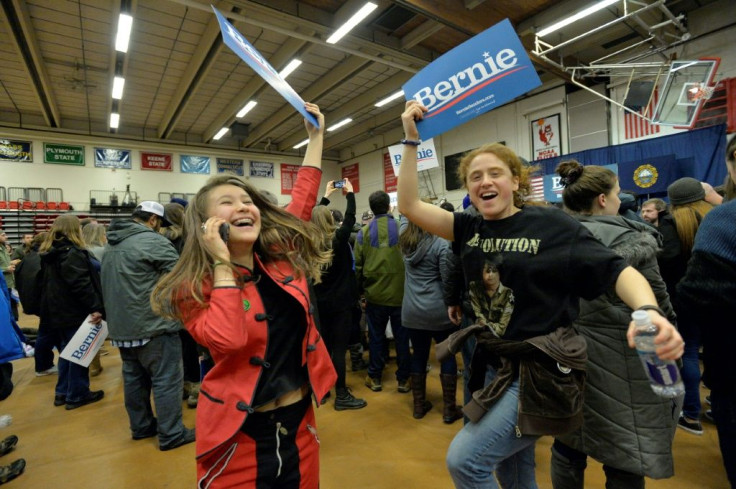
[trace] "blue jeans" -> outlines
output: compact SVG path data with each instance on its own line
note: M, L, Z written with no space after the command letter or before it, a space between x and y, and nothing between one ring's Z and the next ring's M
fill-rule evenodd
M381 378L385 366L384 349L386 338L385 331L390 318L395 343L398 368L396 372L397 381L408 381L411 357L408 330L401 325L401 306L385 306L366 303L366 313L369 335L369 354L370 360L368 370L368 375L373 378Z
M518 410L519 382L517 378L501 397L477 423L467 423L452 441L446 457L447 466L456 488L461 489L495 489L501 487L505 489L536 489L534 445L539 437L524 435L517 437L516 430Z
M123 364L124 399L133 437L142 437L148 435L157 429L160 446L171 445L183 436L185 428L182 421L182 401L183 379L182 348L178 333L170 333L154 337L145 346L130 348L120 348L120 353ZM158 420L154 417L150 401L152 391Z
M455 329L451 329L439 331L423 330L411 328L405 328L408 330L413 350L410 370L412 374L425 374L427 363L429 359L432 338L437 343L444 341ZM457 375L457 364L455 356L451 355L441 363L441 374L446 374Z
M55 394L58 398L64 396L67 403L74 403L84 400L88 395L90 391L89 386L90 385L88 368L69 361L59 357L58 366L58 378L55 390ZM67 329L52 329L48 331L48 341L61 352L71 340L76 332L78 328L69 328Z
M689 324L681 324L679 328L685 344L684 352L682 358L682 367L680 370L685 389L685 394L682 411L685 417L696 420L699 419L701 410L700 389L701 374L698 354L701 344L701 334L698 326Z
M719 443L724 464L729 481L732 487L736 487L736 392L731 391L730 393L715 389L710 394L712 413L717 429L719 437Z

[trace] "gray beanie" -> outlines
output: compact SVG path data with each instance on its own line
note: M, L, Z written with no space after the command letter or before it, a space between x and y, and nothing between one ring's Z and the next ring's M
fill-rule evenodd
M667 190L669 199L672 205L681 205L705 199L705 193L703 187L699 181L690 177L685 177L677 180L668 186Z

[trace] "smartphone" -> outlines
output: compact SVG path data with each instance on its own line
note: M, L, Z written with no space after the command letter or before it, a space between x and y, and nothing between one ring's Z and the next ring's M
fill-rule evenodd
M228 242L229 236L229 224L227 223L223 223L220 225L218 230L222 240L226 243Z
M345 184L345 181L343 180L338 180L333 183L334 188L343 188Z

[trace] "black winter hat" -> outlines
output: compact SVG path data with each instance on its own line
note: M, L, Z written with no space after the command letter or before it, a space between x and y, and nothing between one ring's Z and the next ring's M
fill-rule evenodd
M671 205L681 205L705 199L705 193L703 187L699 181L690 177L685 177L677 180L668 186L667 192Z

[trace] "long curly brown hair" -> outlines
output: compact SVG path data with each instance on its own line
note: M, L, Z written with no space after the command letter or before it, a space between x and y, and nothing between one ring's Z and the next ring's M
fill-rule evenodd
M246 191L261 214L261 230L253 249L263 262L286 261L292 266L295 276L300 277L302 273L315 282L319 281L322 265L329 263L332 253L321 248L319 234L314 224L302 220L265 199L257 189L247 181L232 175L218 175L210 178L186 208L183 225L183 236L184 244L180 258L175 267L159 281L151 296L153 311L164 317L184 320L189 308L182 308L182 302L194 300L201 307L206 307L203 297L202 284L213 276L213 263L218 261L227 263L237 275L242 275L232 263L210 252L204 243L202 225L209 217L207 211L210 192L217 187L224 185L234 185Z

